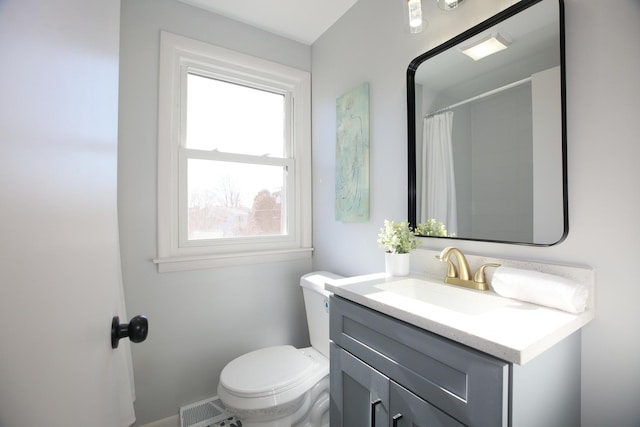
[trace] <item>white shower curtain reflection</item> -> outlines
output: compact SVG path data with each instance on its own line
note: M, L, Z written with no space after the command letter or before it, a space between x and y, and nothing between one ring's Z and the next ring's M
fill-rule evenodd
M424 118L423 124L423 141L422 164L423 168L422 181L423 194L420 211L421 215L419 222L424 222L432 218L445 224L449 235L457 235L457 217L455 179L453 159L452 134L453 126L453 111L448 111Z

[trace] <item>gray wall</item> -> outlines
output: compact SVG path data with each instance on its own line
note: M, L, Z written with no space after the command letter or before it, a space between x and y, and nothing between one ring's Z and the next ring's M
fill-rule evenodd
M219 374L225 364L238 355L263 346L286 343L302 346L309 344L301 292L298 283L301 275L311 270L311 260L254 265L242 267L159 274L151 260L156 256L156 165L159 34L161 29L267 59L304 70L310 70L310 47L220 17L172 0L123 0L121 10L121 35L119 141L119 184L118 193L122 266L128 314L147 314L150 321L149 337L145 343L132 346L137 396L136 411L139 425L176 415L180 406L215 395Z
M636 166L640 154L638 113L640 54L636 44L640 37L640 3L636 0L616 0L615 5L597 0L565 0L566 12L569 212L570 228L568 238L559 245L543 248L461 241L456 243L462 250L471 253L563 264L591 265L597 272L597 319L583 330L582 353L582 425L586 427L617 426L637 427L640 422L640 364L640 334L635 330L640 323L640 288L637 284L635 266L640 258L640 224L637 213L640 209L640 169ZM331 270L350 275L378 272L384 269L383 253L376 245L376 235L385 218L400 220L406 218L407 177L405 71L411 59L513 3L499 0L467 1L456 11L446 14L436 9L431 2L425 2L427 25L423 33L411 36L400 27L403 21L401 1L360 0L348 13L312 46L313 104L314 232L314 268ZM334 220L335 98L365 81L369 81L371 94L371 220L365 223L343 224ZM440 249L448 244L444 239L424 239L425 247Z

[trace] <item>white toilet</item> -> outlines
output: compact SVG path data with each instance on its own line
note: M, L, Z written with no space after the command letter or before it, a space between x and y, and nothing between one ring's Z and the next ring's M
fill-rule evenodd
M300 280L304 297L311 347L300 349L287 345L264 348L242 355L226 365L221 374L218 389L218 396L227 408L242 421L242 427L329 427L329 293L324 288L325 282L342 277L332 273L322 271L306 274Z

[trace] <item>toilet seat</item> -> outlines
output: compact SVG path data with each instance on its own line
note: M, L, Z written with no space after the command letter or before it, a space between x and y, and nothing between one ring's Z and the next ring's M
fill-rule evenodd
M306 380L313 369L313 360L303 354L297 349L289 345L282 345L260 349L243 355L230 362L223 370L220 377L220 381L227 391L239 397L262 397L280 393L295 387Z
M264 348L243 355L230 362L222 371L218 388L218 394L225 405L234 412L240 413L244 411L293 412L301 405L305 394L324 377L328 377L329 371L329 360L319 352L311 347L302 349L297 349L289 345ZM276 405L279 409L275 410Z

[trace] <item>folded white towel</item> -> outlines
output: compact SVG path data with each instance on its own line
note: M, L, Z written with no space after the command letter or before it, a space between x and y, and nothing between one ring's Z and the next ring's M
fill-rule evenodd
M504 297L516 299L554 308L573 313L580 313L585 310L589 294L587 287L574 281L554 275L534 271L505 267L499 267L494 272L491 285L495 292Z

